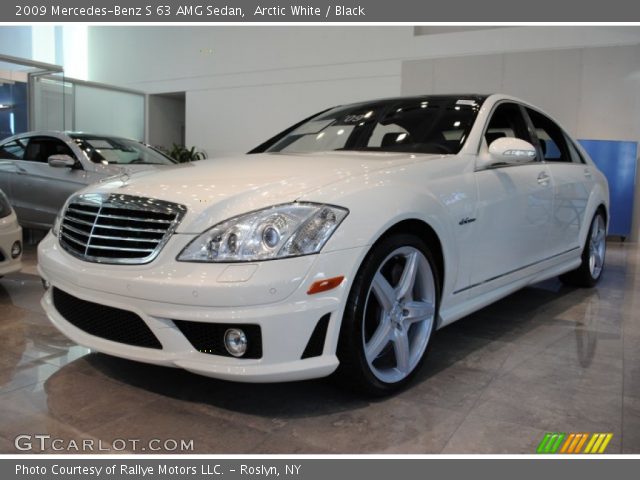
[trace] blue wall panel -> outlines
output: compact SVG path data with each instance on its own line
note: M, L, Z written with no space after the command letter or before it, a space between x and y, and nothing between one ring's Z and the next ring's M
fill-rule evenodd
M610 191L610 218L609 234L626 237L631 234L637 162L637 142L621 141L579 140L580 144L584 147L598 167L608 179Z

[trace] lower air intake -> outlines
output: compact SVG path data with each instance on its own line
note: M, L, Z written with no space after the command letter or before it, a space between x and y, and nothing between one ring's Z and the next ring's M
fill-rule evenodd
M53 288L53 300L55 308L66 320L77 328L91 335L115 342L134 346L157 349L162 349L162 345L147 325L139 316L132 312L98 304L77 298L61 290Z

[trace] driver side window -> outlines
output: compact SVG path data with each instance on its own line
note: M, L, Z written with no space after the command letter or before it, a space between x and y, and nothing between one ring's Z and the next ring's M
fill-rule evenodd
M531 136L519 105L512 103L501 103L494 111L485 131L484 137L487 147L494 141L500 138L506 137L522 139L532 144Z
M43 163L47 163L49 157L56 154L66 154L73 158L76 158L70 148L63 142L57 138L47 137L30 137L24 156L24 160L25 160Z

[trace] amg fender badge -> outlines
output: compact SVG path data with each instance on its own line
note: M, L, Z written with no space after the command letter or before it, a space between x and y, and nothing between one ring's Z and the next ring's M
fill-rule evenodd
M459 221L459 225L464 225L472 223L476 221L476 218L465 217Z

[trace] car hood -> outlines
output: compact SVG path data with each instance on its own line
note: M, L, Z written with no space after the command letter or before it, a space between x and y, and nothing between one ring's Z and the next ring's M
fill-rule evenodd
M104 175L120 175L124 173L131 174L144 171L149 171L153 172L155 171L175 167L172 165L140 164L120 165L114 164L102 165L104 164L95 164L95 171Z
M426 159L430 156L408 154L357 152L324 152L311 154L258 154L206 160L180 165L173 168L135 173L124 177L113 177L89 188L90 192L125 194L153 198L182 204L187 207L187 214L178 228L178 233L200 233L216 223L240 214L282 203L290 202L321 187L337 182L364 176L374 171L391 168Z

